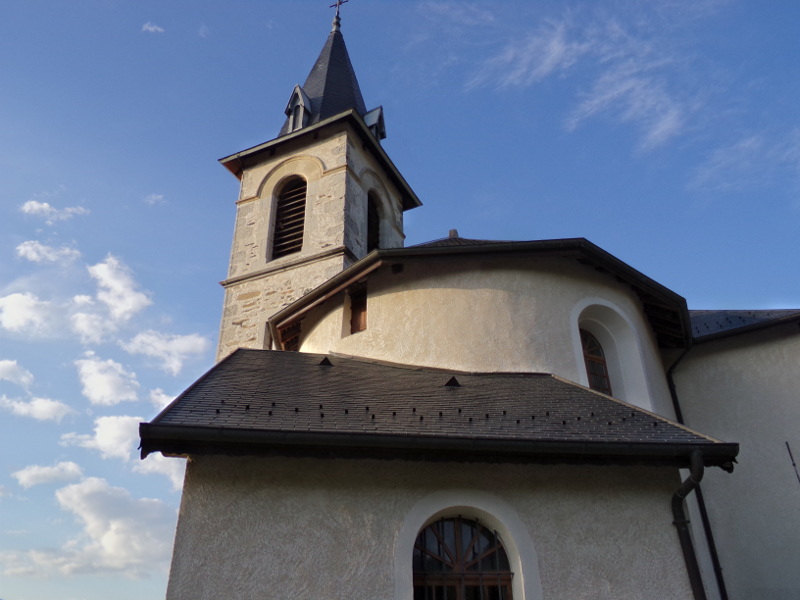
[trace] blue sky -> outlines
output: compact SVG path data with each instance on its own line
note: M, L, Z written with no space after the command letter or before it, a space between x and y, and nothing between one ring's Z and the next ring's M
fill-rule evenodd
M0 549L1 600L123 600L163 596L180 493L181 459L136 458L136 428L212 365L233 223L237 181L215 160L275 137L283 121L282 111L294 85L303 82L327 36L333 12L325 1L207 1L36 0L4 4L0 28ZM465 237L500 239L586 238L685 297L691 308L800 308L800 285L796 273L800 234L800 71L797 2L754 3L736 0L638 2L552 1L485 2L352 0L342 8L342 28L368 107L384 105L388 137L383 145L425 204L406 216L407 245L443 237L454 227Z

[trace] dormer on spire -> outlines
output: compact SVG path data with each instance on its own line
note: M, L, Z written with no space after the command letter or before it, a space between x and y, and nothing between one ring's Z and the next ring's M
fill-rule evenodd
M301 86L296 85L284 111L287 116L288 132L294 131L308 125L311 118L311 101Z
M365 123L377 140L379 141L386 138L385 124L384 119L383 107L379 106L365 114L363 117Z

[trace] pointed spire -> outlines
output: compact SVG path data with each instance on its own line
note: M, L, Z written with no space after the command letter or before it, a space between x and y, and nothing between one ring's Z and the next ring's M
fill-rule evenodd
M311 106L305 108L308 112L302 126L310 125L348 110L354 109L363 117L367 112L360 88L341 32L337 6L337 14L334 18L332 30L316 62L310 72L301 90L310 101ZM295 101L296 89L287 107L287 119L281 130L280 135L286 134L298 128L292 126L292 108L300 100Z

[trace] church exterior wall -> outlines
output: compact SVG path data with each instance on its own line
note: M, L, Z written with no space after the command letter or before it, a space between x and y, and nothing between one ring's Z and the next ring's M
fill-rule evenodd
M245 170L242 175L226 290L217 356L218 361L238 347L269 348L269 338L265 335L267 318L343 270L366 254L367 198L371 190L380 201L382 247L399 247L403 244L402 221L402 204L398 190L383 176L376 160L352 141L354 134L345 129L308 147L304 145L288 149ZM301 176L308 182L303 243L300 252L272 260L271 253L276 194L283 182L294 176Z
M697 344L675 370L677 391L686 423L690 426L720 439L737 440L741 448L735 472L731 476L714 469L708 471L701 485L718 548L727 588L731 598L758 598L762 600L786 600L800 597L800 572L797 568L798 542L800 538L800 483L787 448L787 441L796 461L800 460L800 372L798 368L800 340L796 323Z
M585 369L580 343L577 308L601 302L615 308L632 327L635 347L630 350L635 360L626 360L621 366L628 371L626 379L638 376L643 385L618 386L615 396L668 417L673 413L660 356L635 294L628 288L596 272L568 260L485 258L405 264L402 273L382 271L368 279L367 330L350 335L346 296L337 296L308 316L303 325L302 351L323 353L332 352L405 364L477 372L548 372L586 385Z
M486 498L485 506L502 506L505 514L487 515L517 525L507 546L519 548L524 571L515 573L515 600L572 600L579 598L618 600L690 599L691 594L670 510L670 497L680 483L675 470L638 467L602 467L428 463L366 460L234 457L196 457L189 461L167 597L172 600L280 598L286 600L316 598L337 599L412 600L410 558L415 532L402 532L420 519L420 506L438 506L426 500L438 496L464 498L464 504L450 508L465 516L474 516L470 498Z

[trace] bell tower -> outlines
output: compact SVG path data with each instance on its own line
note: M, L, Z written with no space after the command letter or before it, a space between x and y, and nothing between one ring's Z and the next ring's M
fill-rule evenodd
M241 181L228 276L222 283L225 295L217 357L218 361L237 348L271 348L266 322L270 316L364 257L371 250L403 246L403 212L421 205L417 197L380 145L386 134L382 107L367 111L340 29L338 9L330 34L303 86L295 85L284 110L286 118L277 138L224 158L219 161Z

